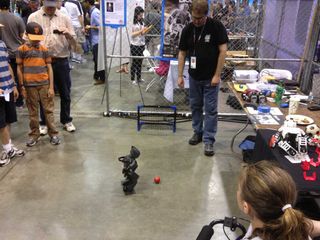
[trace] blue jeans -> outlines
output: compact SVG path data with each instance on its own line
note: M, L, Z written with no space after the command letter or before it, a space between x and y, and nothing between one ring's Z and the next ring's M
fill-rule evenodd
M203 135L203 142L206 144L214 144L215 140L215 136L217 131L218 113L218 100L219 86L211 86L211 79L209 80L198 81L189 76L190 85L189 92L190 101L190 105L192 112L192 125L194 132L200 135ZM203 117L203 107L206 114Z
M60 121L63 125L67 123L72 122L72 117L70 116L71 94L71 85L70 68L68 58L58 59L60 58L56 59L53 59L52 64L54 78L54 82L57 87L60 97ZM42 108L41 106L40 117L41 115L41 120L40 124L42 125L46 125L45 119Z

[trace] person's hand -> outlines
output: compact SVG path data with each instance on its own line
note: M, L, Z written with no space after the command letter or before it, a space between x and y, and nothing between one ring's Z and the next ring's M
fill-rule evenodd
M220 81L220 77L218 76L214 76L211 81L211 86L215 86L219 85Z
M16 101L18 99L19 95L19 93L16 86L14 86L13 91L14 97L14 101Z
M142 31L142 33L143 35L150 31L150 29L154 26L152 25L148 26L150 27L144 27Z
M71 39L72 37L72 36L67 28L63 27L59 28L58 30L62 32L62 33L67 39Z
M4 90L0 89L0 95L4 94Z
M24 87L21 87L21 94L25 100L26 98L27 100L27 95L26 91Z
M90 25L86 25L85 28L85 32L88 33L90 31L91 27Z
M53 88L49 88L48 91L48 97L50 98L54 97L54 89Z
M183 76L179 76L178 79L178 84L179 88L182 88L183 90L184 86L184 81Z

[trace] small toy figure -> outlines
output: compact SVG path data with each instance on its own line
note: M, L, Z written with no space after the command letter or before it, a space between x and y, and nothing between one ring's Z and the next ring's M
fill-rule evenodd
M125 178L125 179L121 181L121 183L123 187L123 191L127 194L135 193L134 192L134 188L137 183L139 176L135 171L137 169L138 165L136 159L140 156L140 152L136 147L132 146L130 152L130 154L125 156L119 157L118 160L123 163L123 167L122 172Z
M284 91L284 87L283 89L282 85L278 85L280 86L277 86L275 96L275 101L277 105L278 103L278 106L281 102Z

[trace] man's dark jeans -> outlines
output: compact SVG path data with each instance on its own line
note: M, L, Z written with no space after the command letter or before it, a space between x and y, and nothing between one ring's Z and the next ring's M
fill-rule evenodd
M53 58L52 63L53 73L54 77L54 81L60 96L60 121L63 125L67 123L72 122L72 117L70 116L71 94L71 85L70 68L68 58ZM42 125L46 125L45 118L41 107L41 120L40 124Z
M215 136L217 131L218 115L218 100L219 86L211 86L211 80L206 80L200 81L194 80L190 75L189 79L190 83L190 89L189 87L190 95L190 104L192 112L192 125L194 132L200 135L203 135L203 142L207 144L214 144L215 140ZM205 116L203 116L203 109L205 113Z

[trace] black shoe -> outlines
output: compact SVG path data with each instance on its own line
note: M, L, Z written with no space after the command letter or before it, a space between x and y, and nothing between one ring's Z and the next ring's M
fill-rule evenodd
M213 146L213 144L208 144L206 143L204 147L204 154L207 156L213 156L215 154Z
M202 142L202 134L200 134L194 133L193 135L189 140L189 144L192 145L197 145L198 143Z

